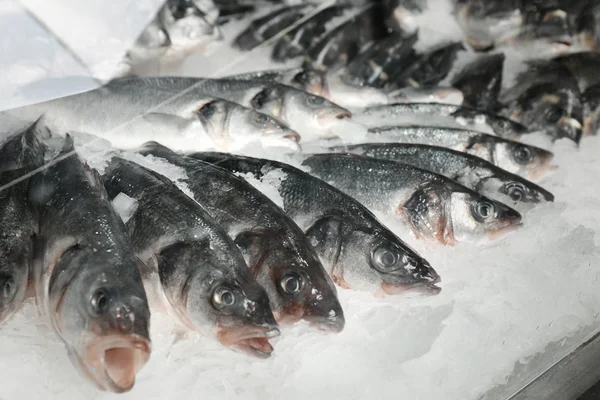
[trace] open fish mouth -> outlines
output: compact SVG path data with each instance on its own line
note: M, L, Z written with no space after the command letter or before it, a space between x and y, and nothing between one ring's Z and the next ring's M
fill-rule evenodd
M217 338L223 345L234 348L243 352L259 358L266 358L270 357L274 349L269 342L269 339L279 336L281 331L275 327L270 326L266 327L244 327L232 328L220 327L217 334Z
M87 346L83 362L86 373L96 384L102 390L121 393L129 391L134 385L136 375L148 361L151 351L151 340L138 335L99 336Z

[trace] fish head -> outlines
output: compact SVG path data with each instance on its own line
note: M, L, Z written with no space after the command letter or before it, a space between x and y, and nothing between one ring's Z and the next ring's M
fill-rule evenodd
M489 122L490 126L495 134L502 137L514 139L518 139L520 136L529 132L528 128L522 124L507 118L498 115L493 117Z
M474 190L477 192L486 194L490 192L490 196L520 211L528 210L537 204L554 201L554 196L547 190L531 182L516 176L513 179L494 176L490 176L479 181Z
M579 90L575 87L568 86L562 87L553 83L537 85L528 90L517 100L518 106L515 116L532 131L542 131L554 140L562 138L568 138L578 144L582 134L583 110Z
M159 263L163 265L162 271L178 269L190 271L189 275L183 279L177 274L160 274L161 284L177 314L184 324L194 330L206 333L213 333L222 344L255 356L261 358L269 357L273 349L268 339L279 335L279 330L270 307L266 291L253 280L240 254L215 250L220 246L216 243L199 242L178 242L161 250L157 258ZM198 266L189 270L192 265Z
M309 132L325 137L329 137L333 135L332 128L339 125L339 121L351 117L350 111L331 102L323 97L317 96L301 90L281 85L275 85L264 89L253 98L252 103L253 108L257 110L261 110L286 122L300 133Z
M14 314L19 306L25 299L27 290L30 267L30 260L28 259L31 253L27 251L13 252L4 252L0 249L0 325Z
M550 164L554 156L552 152L545 150L541 148L517 142L507 141L497 141L493 146L493 158L496 165L505 170L533 180L540 178L557 168Z
M580 12L578 25L577 29L579 33L581 44L584 49L588 51L598 51L600 48L600 5L595 2L589 2L584 9Z
M296 87L309 93L327 98L329 93L328 85L325 71L319 71L312 69L306 68L294 75L291 81L292 86Z
M331 272L334 281L341 287L348 289L360 289L378 293L395 294L409 290L418 290L431 294L437 294L440 289L435 284L441 280L429 263L391 232L384 229L376 228L370 229L352 222L352 217L340 216L332 216L320 219L306 233L323 262Z
M271 301L271 306L278 322L283 323L292 323L303 319L307 321L313 326L321 330L338 332L343 329L345 322L343 311L339 302L334 284L308 242L303 249L284 237L285 233L280 233L278 240L268 234L258 235L248 232L237 236L236 242L240 247L255 255L248 263L257 277L257 281L266 289Z
M129 260L110 259L110 254L87 247L81 247L76 245L65 251L55 267L55 272L49 284L50 314L56 329L68 348L71 359L90 380L103 390L115 392L125 392L133 387L137 373L149 359L151 348L149 335L150 313L146 296L139 273L138 264L132 256ZM118 267L114 263L123 263ZM71 269L78 269L75 274ZM64 277L72 275L70 279Z
M264 147L274 146L289 148L293 150L299 150L300 135L275 118L265 114L226 100L213 100L203 105L196 113L204 128L213 140L224 142L245 143L256 140L261 142Z

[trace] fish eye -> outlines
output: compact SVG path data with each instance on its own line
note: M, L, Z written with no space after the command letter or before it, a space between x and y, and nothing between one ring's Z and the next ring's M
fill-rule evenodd
M552 107L548 108L545 114L545 119L550 123L556 123L563 117L565 112L562 108L556 107Z
M479 220L484 222L492 219L495 215L496 209L495 211L495 206L491 203L487 201L480 201L475 205L474 210L473 209L475 218Z
M2 300L9 301L12 299L16 286L13 280L11 279L7 279L2 285L0 293L0 296Z
M506 191L509 197L514 201L522 201L525 196L525 191L521 185L514 183L508 185Z
M216 309L221 309L228 308L234 305L236 301L236 297L234 291L224 286L220 286L214 291L212 299L213 303Z
M383 272L387 272L396 269L399 265L401 260L401 256L397 250L386 245L381 245L374 250L371 255L371 262L374 268Z
M522 145L517 145L513 150L513 156L516 162L520 164L525 164L529 163L532 159L533 154L532 154L531 150L527 147Z
M264 124L268 122L269 118L266 115L262 114L257 114L255 117L255 121L260 124Z
M313 105L321 105L324 103L324 99L322 97L314 96L309 96L308 98L308 102Z
M91 298L90 303L90 309L94 315L100 315L104 313L108 308L110 298L108 293L106 289L100 288L95 291Z
M284 292L291 295L298 294L301 290L303 281L301 275L295 272L291 271L284 275L280 282L281 287Z

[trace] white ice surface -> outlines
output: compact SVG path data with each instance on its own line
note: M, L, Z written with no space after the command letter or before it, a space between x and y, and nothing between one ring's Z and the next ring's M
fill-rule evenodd
M0 375L2 379L1 399L161 399L378 399L474 399L496 385L504 384L517 362L525 362L552 342L565 342L565 353L572 344L566 339L584 330L592 330L600 325L599 257L600 241L596 234L600 226L599 173L600 137L583 139L579 151L564 141L555 146L556 162L561 168L541 183L556 196L556 202L536 209L526 215L523 227L498 241L482 245L460 244L455 247L437 247L413 240L396 222L383 216L378 216L429 260L442 277L442 292L436 297L397 297L383 301L368 294L338 289L346 320L346 329L338 335L326 335L309 330L305 324L284 328L270 360L257 360L225 349L211 339L191 334L177 342L171 320L156 311L152 318L153 353L149 362L138 376L136 385L131 392L120 395L99 392L78 376L68 359L64 347L38 316L34 304L30 302L0 330ZM94 166L102 171L111 152L105 142L99 141L92 146L81 148L80 154ZM125 153L125 157L152 167L175 181L185 176L181 170L160 160ZM536 359L539 373L549 366L556 353ZM189 60L184 69L204 74L202 62ZM213 67L231 62L231 58L213 60ZM531 379L532 375L519 377L523 381Z

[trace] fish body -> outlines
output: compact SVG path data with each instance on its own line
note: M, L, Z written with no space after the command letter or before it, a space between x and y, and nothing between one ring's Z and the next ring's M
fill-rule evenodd
M299 135L280 122L266 115L201 91L198 79L161 77L157 78L128 78L116 79L97 89L45 102L6 111L6 114L27 121L32 121L44 114L44 123L52 130L68 130L89 133L108 140L122 148L135 148L151 139L179 149L227 148L231 150L242 147L250 142L258 142L265 146L281 146L298 150Z
M223 344L244 350L260 357L269 356L273 350L267 339L278 335L277 325L271 311L267 294L253 279L241 254L229 236L209 214L165 177L125 159L113 157L103 177L104 184L111 200L122 193L137 201L136 210L126 223L136 254L158 279L171 314L185 327L208 334L215 335Z
M39 233L33 274L36 300L41 313L65 345L75 366L103 391L124 392L132 388L137 373L145 364L150 356L151 346L149 335L150 312L139 269L139 261L136 257L122 221L112 208L96 171L84 165L74 150L72 139L67 136L62 147L46 169L31 178L29 196L39 222Z
M195 153L189 156L208 162L236 173L250 174L256 179L263 179L274 173L283 175L276 188L283 201L283 209L304 231L315 248L323 264L336 283L345 288L368 290L378 293L394 294L409 290L422 290L429 293L437 293L440 289L435 285L439 280L439 276L426 260L425 260L382 224L377 219L366 207L334 187L290 165L270 160L238 156L222 153Z
M0 146L0 217L0 224L2 228L0 232L0 325L12 316L18 309L26 297L30 275L33 268L34 252L34 237L37 231L37 223L28 196L30 179L19 182L15 180L25 178L26 174L43 165L44 149L40 137L42 128L37 123L23 130L10 135Z
M351 153L374 158L400 162L445 176L485 196L506 204L520 212L525 211L538 204L554 201L554 197L551 193L539 186L517 175L506 171L476 156L442 147L416 144L388 143L367 143L363 144L346 146L343 150Z
M479 132L461 129L438 127L412 126L371 128L369 138L377 141L422 144L445 147L477 156L509 172L531 179L539 179L551 170L550 163L553 157L552 153L543 149Z
M391 125L408 116L441 117L471 129L493 134L507 139L518 140L522 138L522 135L529 133L528 129L521 124L502 116L488 112L484 110L450 104L436 103L398 103L368 107L353 116L358 122L369 121L376 121L380 125Z
M518 212L501 203L487 198L443 176L402 163L359 156L352 154L317 154L309 157L303 161L303 165L310 169L310 174L322 179L348 194L370 208L398 217L405 222L417 238L423 238L444 244L451 245L458 241L470 241L488 237L492 238L519 225L521 217Z
M268 293L272 309L278 322L292 322L303 318L323 329L341 331L344 325L344 316L337 297L336 289L307 238L302 231L276 204L247 182L228 171L205 162L176 154L168 149L155 143L149 143L138 151L144 155L151 155L165 159L169 162L184 169L188 178L186 182L196 200L229 234L241 250L253 276Z

